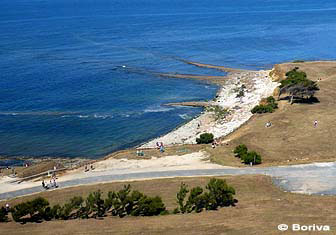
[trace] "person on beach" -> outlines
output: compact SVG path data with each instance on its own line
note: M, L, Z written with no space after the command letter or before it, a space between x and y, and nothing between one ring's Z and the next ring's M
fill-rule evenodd
M56 182L56 180L57 179L53 178L53 187L57 188L58 186Z
M316 119L314 122L314 128L316 128L318 124L318 121Z
M8 213L10 211L10 207L8 203L6 203L5 208L6 212Z
M160 143L158 142L156 142L156 145L157 149L160 149Z

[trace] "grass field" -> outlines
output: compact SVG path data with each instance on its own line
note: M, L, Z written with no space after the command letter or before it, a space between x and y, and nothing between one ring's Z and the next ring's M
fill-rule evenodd
M273 185L269 177L256 175L249 176L236 176L218 177L224 179L236 189L236 197L239 201L236 207L224 208L217 211L204 212L199 214L172 215L153 217L126 217L122 219L114 217L107 217L101 220L90 219L86 220L57 221L45 222L38 224L34 223L22 225L12 222L0 224L0 234L108 234L291 234L277 231L277 225L283 223L288 224L297 223L303 225L317 224L330 225L332 229L336 229L336 216L334 212L336 208L336 197L328 196L310 196L283 192ZM161 195L168 209L176 208L175 196L181 182L186 182L189 186L204 185L208 182L209 177L185 178L165 179L131 182L132 187L151 195ZM39 194L49 200L51 204L62 203L74 195L86 195L90 192L100 189L105 193L110 190L120 189L124 183L109 183L71 188L55 191L50 191ZM10 200L11 205L38 196L37 195Z
M235 146L242 143L246 144L250 150L254 150L262 154L263 162L262 166L273 165L283 165L325 161L335 161L336 157L336 149L333 144L336 142L336 127L335 123L336 109L336 62L307 62L303 63L293 63L283 64L275 66L276 77L283 78L285 73L295 67L298 67L307 73L309 79L316 81L322 79L318 83L320 90L316 95L320 103L308 104L295 104L291 105L286 101L280 101L278 110L269 114L255 115L242 127L232 134L224 138L232 140L228 146L216 148L215 150L208 150L211 155L212 161L225 165L237 166L241 165L238 159L234 158L232 152ZM265 123L269 121L273 124L271 128L265 128ZM318 127L314 128L313 124L314 120L318 120Z

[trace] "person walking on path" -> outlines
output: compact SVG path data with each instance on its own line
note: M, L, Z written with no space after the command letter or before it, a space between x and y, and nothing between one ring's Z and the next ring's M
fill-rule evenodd
M314 122L314 128L316 128L318 124L318 121L316 119Z

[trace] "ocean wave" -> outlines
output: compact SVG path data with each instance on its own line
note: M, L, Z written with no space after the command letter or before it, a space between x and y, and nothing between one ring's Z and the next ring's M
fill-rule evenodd
M89 115L87 114L83 115L85 114L82 114L78 115L64 115L60 117L65 118L72 118L76 117L74 118L87 119L106 119L115 117L113 115L101 114L93 114Z
M190 115L186 114L181 114L177 115L182 119L187 120L193 119L192 118Z
M17 115L26 116L60 116L73 115L79 113L77 112L67 112L49 111L32 111L30 112L0 112L0 115L9 116L19 116Z
M150 107L146 109L145 108L144 113L152 113L163 112L167 112L172 110L175 108L161 107Z

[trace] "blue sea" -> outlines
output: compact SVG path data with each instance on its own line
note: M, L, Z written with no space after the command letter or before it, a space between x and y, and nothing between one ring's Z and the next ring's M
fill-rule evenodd
M273 64L297 59L310 60L327 60L336 58L336 1L332 0L192 0L1 0L0 11L0 156L42 156L98 158L119 149L134 146L167 132L182 124L201 112L200 108L168 107L163 104L174 102L212 99L218 87L196 81L158 77L156 73L179 73L221 75L219 71L197 68L180 61L186 60L232 67L258 69L271 68Z

